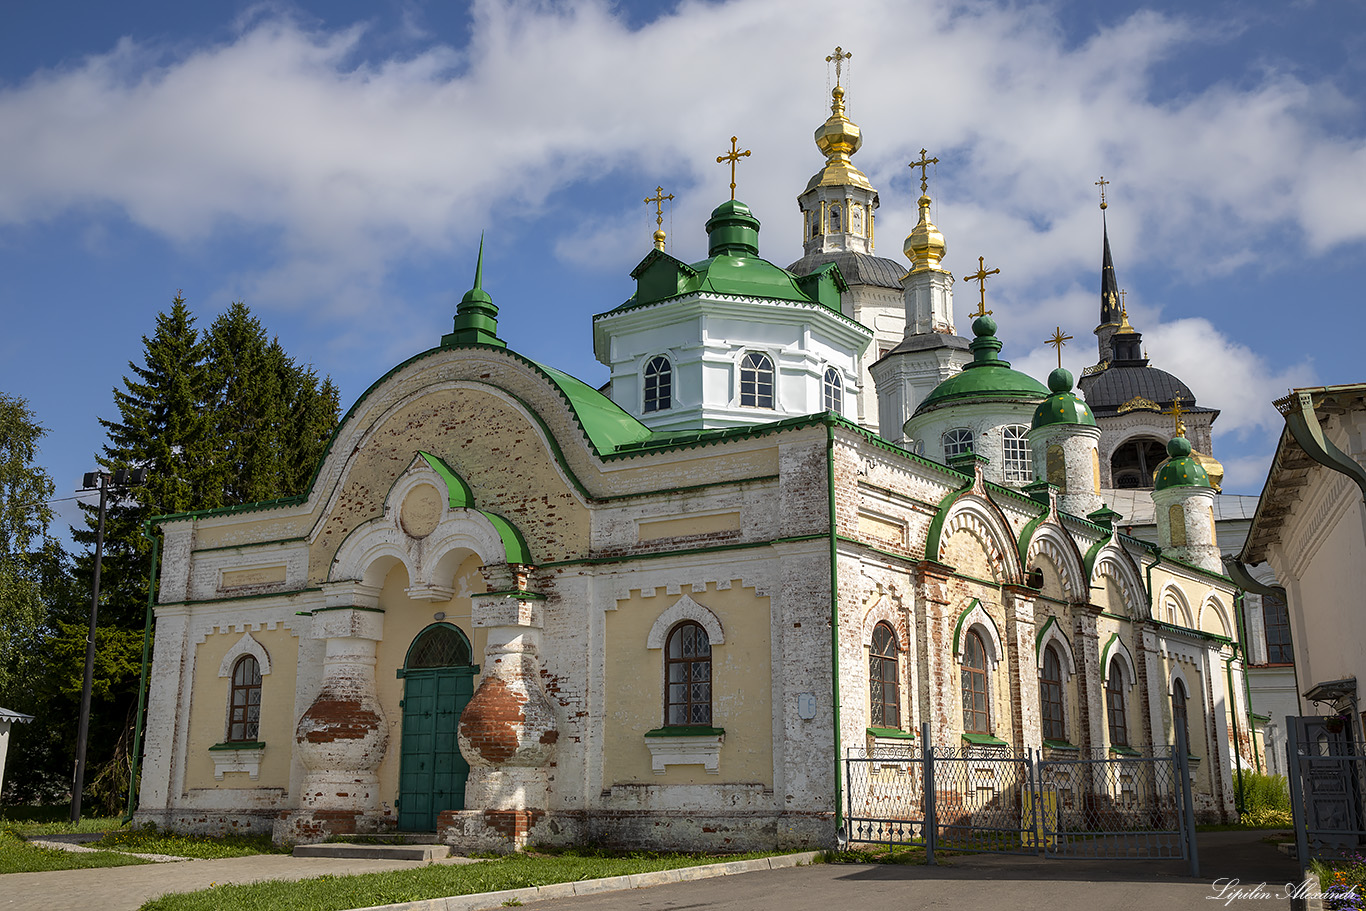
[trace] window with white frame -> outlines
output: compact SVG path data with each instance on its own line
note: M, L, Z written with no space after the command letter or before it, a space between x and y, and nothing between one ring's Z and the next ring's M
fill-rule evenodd
M1008 483L1028 483L1032 478L1031 456L1027 437L1028 427L1024 425L1008 425L1003 430L1003 479Z
M774 369L772 360L768 355L758 352L749 352L742 358L740 373L740 406L748 407L775 409Z
M255 657L249 654L239 658L233 667L230 695L227 743L254 742L258 739L262 681L259 663Z
M672 405L672 367L668 357L656 356L647 363L644 373L644 412L649 413L669 409Z
M829 367L825 370L823 387L824 393L824 410L842 414L842 383L838 371L833 367Z
M964 639L964 655L961 672L961 682L964 732L991 735L991 722L987 673L986 646L977 630L969 630Z
M1040 695L1043 736L1044 740L1066 741L1066 731L1064 719L1064 704L1062 672L1062 666L1055 647L1050 644L1044 650L1042 671L1040 677Z
M875 626L871 644L869 664L870 694L870 726L883 728L900 728L898 656L898 647L896 635L891 626L883 620Z
M946 459L950 457L971 451L974 444L974 437L972 431L966 428L953 428L944 433L943 438L944 455Z

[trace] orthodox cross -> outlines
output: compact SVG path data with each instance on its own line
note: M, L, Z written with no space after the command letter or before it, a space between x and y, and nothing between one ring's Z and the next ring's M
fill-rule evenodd
M1172 416L1174 419L1174 428L1177 436L1185 437L1186 429L1181 417L1186 412L1181 406L1182 396L1178 395L1173 398L1172 410L1162 412L1163 414Z
M833 54L825 58L826 63L834 62L836 73L836 83L837 87L840 85L842 62L853 57L851 52L843 52L841 46L836 46Z
M1054 336L1046 340L1046 344L1054 346L1057 351L1058 363L1059 368L1061 368L1061 352L1066 342L1073 339L1072 335L1064 335L1059 325L1055 330Z
M979 269L977 273L963 276L964 281L979 281L980 300L978 312L968 315L978 317L989 315L994 312L985 308L985 284L988 276L1000 273L1000 269L985 270L984 257L979 256Z
M1126 310L1126 301L1127 289L1121 289L1119 293L1120 293L1120 298L1121 306L1122 310Z
M664 195L662 192L662 186L657 186L656 195L652 197L648 197L643 200L645 204L655 203L657 210L657 227L662 227L662 203L666 200L672 200L675 198L673 194Z
M751 150L738 151L737 137L732 135L731 139L732 147L729 153L725 155L716 158L718 164L729 160L731 168L731 181L730 185L731 193L731 199L735 200L735 191L736 187L735 176L735 170L736 164L741 157L747 157L751 155Z
M908 164L912 168L920 167L922 172L921 179L921 186L922 196L927 192L927 185L926 170L929 165L939 163L939 158L926 158L927 150L923 147L920 151L921 156L921 160Z
M1101 176L1100 180L1093 183L1100 188L1100 208L1103 210L1107 208L1107 204L1105 196L1105 186L1112 183Z

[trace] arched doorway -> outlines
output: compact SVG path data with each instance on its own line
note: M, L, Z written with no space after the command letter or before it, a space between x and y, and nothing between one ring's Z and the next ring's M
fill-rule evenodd
M456 736L460 716L473 694L473 680L479 669L472 664L470 642L458 628L448 623L433 623L422 631L412 642L399 675L404 679L398 811L399 830L427 832L435 831L438 814L444 810L463 809L469 765L460 752Z

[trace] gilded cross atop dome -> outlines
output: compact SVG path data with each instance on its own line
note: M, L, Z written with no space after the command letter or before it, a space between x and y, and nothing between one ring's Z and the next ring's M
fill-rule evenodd
M828 63L833 61L835 65L836 79L836 87L840 86L842 64L844 60L848 60L852 58L852 52L844 52L840 46L836 46L832 55L826 56L824 60Z
M1000 273L1001 269L985 270L984 256L979 256L979 269L975 274L961 276L964 281L979 281L979 288L980 298L978 311L969 315L975 317L981 317L990 315L995 311L987 310L985 306L985 292L986 280L988 276Z
M732 201L736 198L735 194L736 186L736 164L741 157L748 157L752 154L751 150L738 151L737 136L731 136L731 149L728 154L716 157L717 163L729 161L731 170L731 177L730 188Z
M1064 334L1060 327L1056 327L1054 335L1050 338L1046 340L1046 344L1052 345L1057 350L1058 368L1062 368L1061 359L1061 352L1066 342L1072 340L1073 336Z
M1173 398L1172 409L1161 413L1173 417L1175 436L1180 437L1186 437L1186 428L1181 416L1187 412L1182 407L1183 396L1178 395Z
M1105 195L1105 186L1112 182L1106 180L1102 174L1101 179L1093 183L1100 188L1100 209L1105 210L1107 207L1107 203Z
M939 163L939 158L927 158L927 150L924 148L920 149L921 160L909 163L910 168L921 167L921 188L922 196L927 194L927 169L929 165Z
M657 186L655 196L643 199L645 204L655 203L657 211L657 229L654 234L655 248L662 251L665 249L665 233L662 229L662 203L667 200L671 201L675 198L673 194L664 195L662 186Z

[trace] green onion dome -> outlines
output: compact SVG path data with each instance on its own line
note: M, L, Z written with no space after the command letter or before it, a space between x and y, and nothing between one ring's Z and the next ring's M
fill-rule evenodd
M1167 448L1169 459L1160 466L1155 478L1154 489L1161 490L1176 487L1212 487L1206 471L1196 459L1191 456L1192 448L1190 442L1183 437L1178 436L1169 441Z
M1035 410L1031 426L1036 429L1044 426L1062 424L1089 426L1096 426L1095 419L1087 405L1073 393L1073 378L1070 372L1060 367L1051 372L1048 378L1048 385L1053 394L1046 399Z
M1034 404L1048 397L1049 390L1032 377L1011 369L1008 361L1001 360L997 355L1003 344L994 336L998 325L988 316L979 316L972 324L974 339L969 346L975 360L965 365L961 372L941 382L921 403L916 410L916 414L946 406L974 401L1012 401Z

